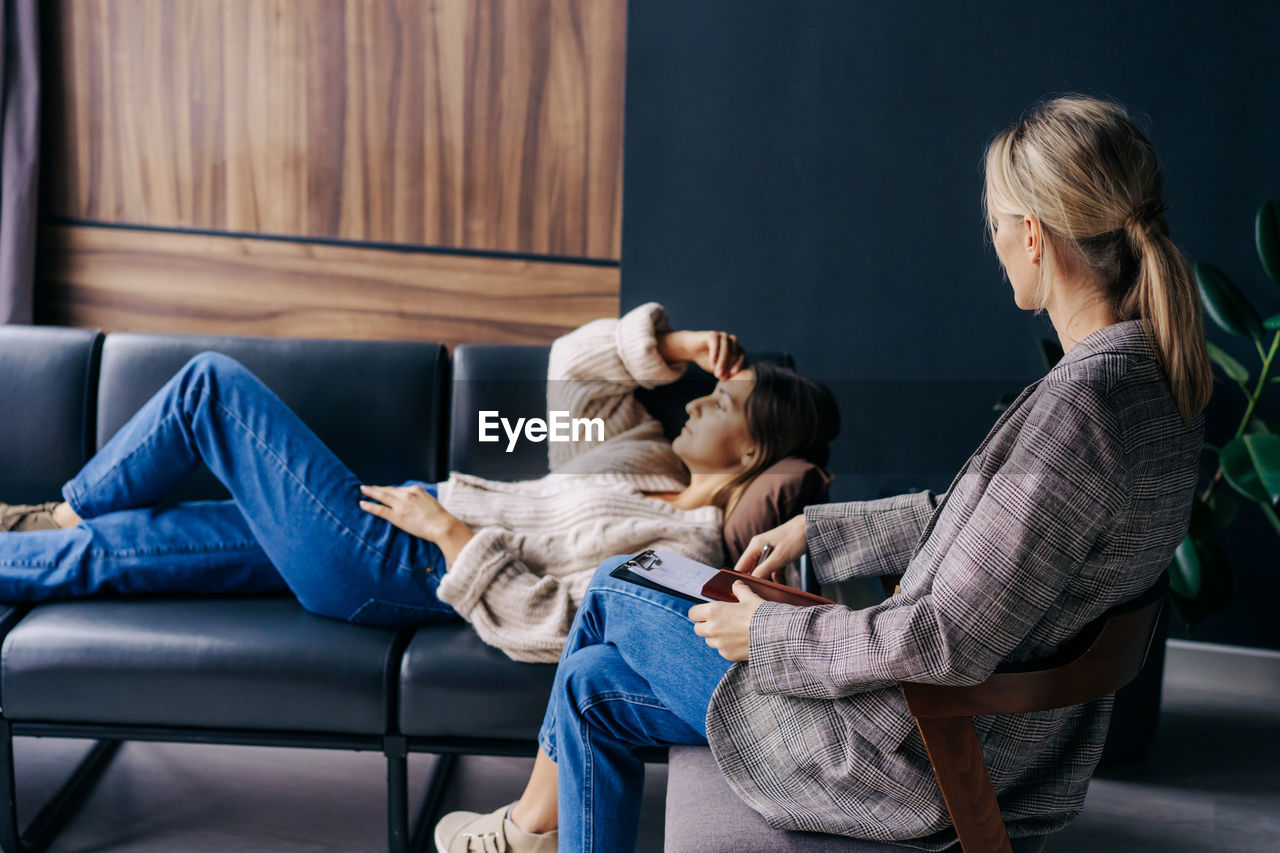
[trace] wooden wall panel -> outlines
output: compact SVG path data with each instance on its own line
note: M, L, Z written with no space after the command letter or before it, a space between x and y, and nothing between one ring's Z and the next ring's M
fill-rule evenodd
M464 342L543 343L593 318L618 315L619 271L617 267L372 249L274 240L154 232L86 226L45 226L40 236L37 322L125 331L195 332L273 336L432 340L452 345Z
M46 214L78 220L611 259L620 258L623 69L625 42L625 0L57 0L46 5L47 151L43 169L47 190Z

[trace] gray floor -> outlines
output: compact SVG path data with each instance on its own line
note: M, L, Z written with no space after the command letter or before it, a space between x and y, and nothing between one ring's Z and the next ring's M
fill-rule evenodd
M1124 771L1102 771L1092 782L1083 816L1052 840L1048 851L1176 851L1180 853L1207 853L1211 851L1280 851L1280 703L1274 693L1268 698L1239 694L1227 694L1165 684L1165 703L1154 747L1141 765Z
M54 844L53 851L155 853L218 851L356 851L385 849L384 766L380 754L134 743L125 746L82 813ZM1267 698L1208 691L1176 682L1166 683L1164 712L1152 754L1140 767L1098 776L1092 785L1084 815L1049 844L1049 851L1131 852L1280 851L1280 705L1273 690ZM486 811L517 796L531 760L475 758L464 761L451 793L452 806ZM80 755L82 742L22 739L17 743L18 781L23 811L36 805ZM640 851L661 851L664 767L652 766L649 774ZM422 793L432 757L411 757L411 793L415 803Z

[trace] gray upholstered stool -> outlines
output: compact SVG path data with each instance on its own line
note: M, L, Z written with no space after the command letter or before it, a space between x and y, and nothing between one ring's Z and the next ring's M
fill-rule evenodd
M670 748L666 808L665 853L837 853L900 853L911 848L893 844L823 834L774 830L737 796L723 779L709 749L705 747L683 746ZM1038 853L1044 848L1045 837L1012 839L1013 853ZM958 844L948 850L960 853Z

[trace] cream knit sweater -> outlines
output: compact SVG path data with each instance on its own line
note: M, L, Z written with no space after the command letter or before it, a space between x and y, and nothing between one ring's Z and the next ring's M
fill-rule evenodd
M518 661L557 662L579 603L598 565L609 557L661 546L714 566L722 560L720 508L680 509L643 492L679 490L688 485L688 473L655 421L633 397L637 385L649 388L676 380L684 369L668 365L656 351L656 333L669 327L662 307L650 302L620 318L596 320L557 340L551 348L548 376L548 410L568 410L572 417L601 418L605 425L605 441L548 444L550 474L536 481L498 482L454 472L440 488L441 504L476 533L443 576L437 595L471 623L481 638Z

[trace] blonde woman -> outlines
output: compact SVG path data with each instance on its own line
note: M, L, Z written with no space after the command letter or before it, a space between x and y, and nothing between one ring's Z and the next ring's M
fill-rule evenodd
M903 574L900 591L881 604L857 611L836 605L803 608L764 602L738 583L739 602L695 605L617 583L602 571L589 588L562 656L532 778L520 802L487 815L449 814L437 825L437 849L457 853L503 838L506 850L621 851L634 847L642 780L636 745L709 742L721 771L737 794L776 827L943 848L956 840L926 754L896 683L977 684L1002 663L1050 654L1105 610L1147 590L1166 567L1187 526L1211 378L1195 288L1163 219L1162 179L1149 142L1118 105L1082 96L1048 100L990 144L986 162L986 208L997 253L1019 307L1049 313L1066 356L1009 407L943 496L921 493L874 501L820 506L752 540L737 568L767 576L807 551L822 582L862 575ZM1076 708L974 720L1010 833L1014 837L1053 832L1079 812L1107 730L1111 696Z

